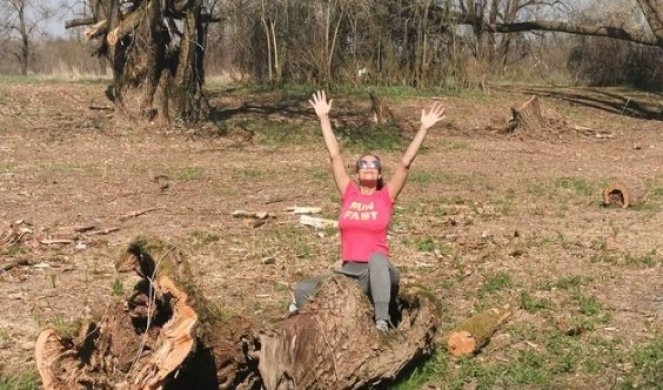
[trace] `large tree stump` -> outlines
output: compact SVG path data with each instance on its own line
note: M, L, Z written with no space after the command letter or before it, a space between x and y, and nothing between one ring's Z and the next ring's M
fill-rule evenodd
M514 312L509 304L499 308L493 308L470 318L464 321L451 331L447 341L448 348L452 355L457 356L471 355L479 351L490 339L493 334Z
M356 389L394 379L406 365L416 361L431 351L433 339L437 324L433 303L427 299L403 293L399 300L400 308L394 314L397 328L382 336L374 327L372 305L353 280L340 275L329 279L322 283L313 299L296 315L286 320L277 330L265 333L261 338L261 344L259 368L264 388L268 390L299 389Z
M527 134L536 132L546 128L547 126L540 109L538 97L534 96L518 108L511 107L511 117L508 122L508 125L505 127L504 132L514 132L517 128Z
M140 277L130 295L113 303L101 318L85 322L76 338L58 336L53 329L44 329L37 341L35 351L37 367L46 389L76 389L89 388L112 389L157 389L162 387L207 389L226 388L255 388L259 382L254 367L258 364L249 357L256 345L249 321L240 319L231 324L220 323L211 303L204 299L193 283L187 260L182 251L173 245L156 240L139 239L132 243L116 264L117 271L124 273L130 272Z

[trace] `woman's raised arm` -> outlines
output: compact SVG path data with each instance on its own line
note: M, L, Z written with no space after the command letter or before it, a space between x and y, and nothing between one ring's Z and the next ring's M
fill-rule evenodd
M444 115L445 109L440 103L434 103L428 111L422 110L421 121L421 125L417 133L409 146L403 156L387 186L392 200L395 201L406 183L409 168L416 156L427 134L428 129L446 117Z
M309 101L319 119L325 144L329 153L331 167L334 179L338 189L342 193L346 188L351 179L347 173L344 166L343 160L340 154L340 149L336 138L332 129L329 117L329 113L332 107L333 99L328 101L324 91L318 91L314 93Z

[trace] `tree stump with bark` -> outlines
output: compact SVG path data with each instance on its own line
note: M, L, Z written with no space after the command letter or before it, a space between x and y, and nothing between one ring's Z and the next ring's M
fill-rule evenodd
M112 302L101 317L83 320L77 336L60 335L50 327L41 332L36 343L35 352L37 368L46 389L252 389L320 388L353 389L387 381L431 351L436 326L435 307L430 299L404 292L392 313L396 328L384 336L375 329L371 304L355 282L343 276L332 278L323 284L312 301L294 316L259 334L248 318L222 319L216 306L204 298L192 278L187 258L179 247L160 240L139 238L130 244L116 263L116 269L123 275L130 275L136 284L128 295Z
M540 109L538 97L534 96L518 108L511 107L511 117L508 122L507 126L503 130L503 132L510 133L520 130L526 134L530 134L541 131L547 127Z
M378 124L395 123L397 122L394 115L391 110L385 102L377 95L375 93L369 92L369 96L371 101L371 110L373 114L372 119L374 123Z
M89 7L92 11L93 17L66 21L65 28L86 26L85 35L88 40L95 40L93 51L95 55L106 58L113 71L113 82L106 91L107 97L113 102L116 117L137 121L141 120L150 122L155 120L168 125L173 118L185 123L194 123L204 117L206 108L202 88L204 81L203 57L206 45L207 26L214 18L205 12L202 0L88 0Z
M480 350L490 339L493 334L513 313L511 306L507 304L499 308L493 308L472 317L464 321L451 331L447 341L448 348L451 354L455 356L462 356L474 354Z
M414 363L431 352L437 324L433 302L421 295L414 295L410 292L402 293L392 311L392 321L397 326L385 335L375 329L372 307L368 299L352 279L340 275L331 278L322 283L312 300L294 316L286 320L277 330L265 333L260 340L261 344L259 369L265 389L358 389L392 380L408 365Z

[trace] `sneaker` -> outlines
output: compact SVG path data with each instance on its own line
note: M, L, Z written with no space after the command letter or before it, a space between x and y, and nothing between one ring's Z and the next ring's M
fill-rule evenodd
M296 314L298 310L298 308L295 303L294 301L290 303L288 307L288 314L291 315Z
M383 319L380 319L376 321L376 325L375 326L377 330L381 333L387 333L389 329L389 325L387 321Z

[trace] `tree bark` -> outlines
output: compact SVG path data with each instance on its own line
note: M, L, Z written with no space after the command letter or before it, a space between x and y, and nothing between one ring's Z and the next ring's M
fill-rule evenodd
M396 377L406 365L417 361L430 352L437 324L433 302L406 292L400 296L400 305L393 317L397 327L384 336L375 329L372 317L372 308L367 298L354 282L347 277L338 275L323 282L313 299L294 316L285 321L276 331L264 334L260 340L261 344L259 370L265 389L354 389L377 385Z

